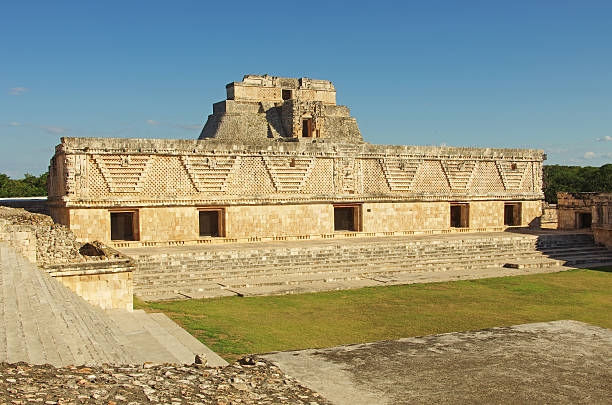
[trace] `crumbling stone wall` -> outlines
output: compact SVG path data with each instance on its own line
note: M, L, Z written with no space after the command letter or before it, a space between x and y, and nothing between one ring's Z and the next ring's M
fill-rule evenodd
M31 241L20 245L12 243L21 253L40 266L51 264L83 262L95 259L80 254L79 250L82 244L77 241L75 235L67 228L61 225L54 224L52 218L46 215L31 213L21 209L0 207L0 217L4 222L4 238L12 241L23 240ZM36 252L33 256L32 251Z
M31 213L21 209L0 207L0 240L8 243L28 259L89 302L105 309L118 308L131 310L133 301L133 286L132 275L134 267L131 259L110 248L97 242L89 243L78 242L74 233L64 226L57 224L47 215Z

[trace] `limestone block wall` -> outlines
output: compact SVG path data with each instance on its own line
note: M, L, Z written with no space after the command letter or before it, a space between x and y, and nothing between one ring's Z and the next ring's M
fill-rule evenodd
M37 255L37 243L35 230L30 226L17 226L11 225L8 221L0 220L0 241L6 242L32 263L36 263Z
M365 203L362 208L363 228L363 232L386 232L448 229L450 221L450 214L449 203L445 202L432 202L430 203Z
M274 236L297 235L325 234L334 232L333 205L329 204L314 204L310 205L289 205L267 206L239 206L227 208L227 237L232 238L255 236Z
M56 265L48 266L44 269L57 280L90 303L105 309L125 309L132 312L133 306L133 276L134 266L130 260L115 260L101 263L87 263L68 265Z
M70 227L80 240L110 241L110 211L129 210L137 212L140 243L197 240L199 236L197 209L209 207L224 210L226 238L236 238L283 235L318 235L333 233L333 204L363 204L363 231L385 232L389 229L428 231L449 228L449 202L470 203L470 229L503 227L503 202L523 202L521 221L524 226L535 226L534 220L540 215L542 152L530 150L371 145L360 143L293 143L270 141L259 143L231 143L214 139L203 141L171 140L141 140L94 138L63 138L52 160L49 203L54 220Z
M145 241L154 241L160 239L160 233L163 233L165 240L193 240L198 238L199 231L198 222L198 211L196 207L156 207L154 208L143 208L138 211L141 235L140 240Z
M541 223L542 209L542 201L523 201L521 208L521 225L534 228L540 227Z
M68 221L70 228L80 241L93 240L107 241L110 240L110 215L108 209L75 209L68 211L68 215L62 216L64 218L68 217Z

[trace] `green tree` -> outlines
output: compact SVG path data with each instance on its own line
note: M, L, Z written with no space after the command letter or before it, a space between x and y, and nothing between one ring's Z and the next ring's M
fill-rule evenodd
M30 174L25 174L24 179L12 179L8 176L4 174L0 174L0 198L22 197L43 196L47 195L46 185L47 181L48 173L45 173L39 176L35 176Z

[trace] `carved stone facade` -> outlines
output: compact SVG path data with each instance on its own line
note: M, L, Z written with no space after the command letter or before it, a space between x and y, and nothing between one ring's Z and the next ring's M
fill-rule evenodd
M558 202L557 206L558 224L558 228L568 230L579 229L592 230L596 242L605 246L612 247L612 193L597 193L593 192L575 193L557 192Z
M280 78L265 76L245 76L244 81L227 85L228 100L215 104L199 140L172 140L85 138L63 138L51 161L49 183L50 210L55 220L70 227L80 238L106 241L119 246L173 243L206 243L222 241L264 240L268 238L302 238L479 230L498 230L510 226L535 226L541 214L543 152L537 150L374 145L363 142L355 120L346 107L335 105L335 89L329 81ZM113 238L113 225L118 231Z

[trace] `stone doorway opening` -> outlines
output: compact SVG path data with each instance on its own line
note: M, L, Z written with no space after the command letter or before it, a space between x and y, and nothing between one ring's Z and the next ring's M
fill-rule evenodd
M313 136L312 119L313 118L305 118L304 120L303 118L302 129L302 137L311 137Z
M521 203L504 203L504 225L509 226L521 226Z
M282 92L282 100L286 101L291 99L292 97L292 90L287 89L283 89Z
M463 228L469 226L469 204L465 203L452 203L450 206L450 227L457 228Z
M359 231L360 227L361 213L361 205L334 205L334 231L338 232L355 231Z
M199 210L199 237L217 237L224 236L224 231L223 210L219 209L205 209L203 210Z
M592 213L580 212L576 214L576 224L578 229L584 229L591 228L592 222Z
M111 240L134 241L138 240L138 211L123 211L121 212L110 212L111 226Z

